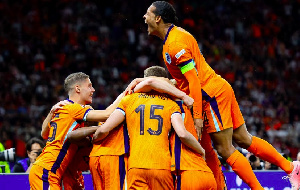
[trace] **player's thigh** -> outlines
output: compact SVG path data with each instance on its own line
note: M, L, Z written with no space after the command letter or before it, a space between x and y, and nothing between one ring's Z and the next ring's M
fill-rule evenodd
M89 164L89 166L93 182L93 184L94 190L102 190L103 188L103 187L100 171L100 165L99 163L100 157L90 157Z
M125 178L125 168L124 157L122 156L100 156L99 164L100 166L100 172L104 189L123 189Z
M218 132L224 130L224 129L233 128L233 129L237 128L244 123L244 120L242 115L235 97L234 92L230 85L226 83L219 92L216 93L214 97L206 97L203 103L204 121L204 125L208 133Z
M147 172L148 180L150 184L151 185L149 185L151 189L162 189L169 190L174 189L174 183L172 175L170 171L168 170L162 170L155 169L151 170L148 170Z
M177 181L176 179L177 184L176 185L176 189L178 190L182 189L183 190L216 190L217 188L216 182L214 176L213 177L213 173L209 172L199 171L183 171L182 170L181 175L177 176Z
M62 189L60 185L61 182L58 176L47 170L37 165L33 165L31 169L29 174L29 178L30 188L33 190L49 190L47 189L54 190L60 190Z
M149 190L150 188L148 184L147 179L144 172L146 170L142 169L138 169L132 168L134 169L129 169L127 177L127 189L130 190Z

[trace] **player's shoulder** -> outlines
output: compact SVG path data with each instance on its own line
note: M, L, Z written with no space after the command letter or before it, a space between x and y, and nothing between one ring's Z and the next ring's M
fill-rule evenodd
M131 93L133 94L129 94L123 97L122 100L123 101L128 101L134 98L139 97L137 96L141 93Z
M92 106L88 105L82 105L78 103L74 103L70 104L63 106L63 109L70 110L74 110L89 109L93 109Z

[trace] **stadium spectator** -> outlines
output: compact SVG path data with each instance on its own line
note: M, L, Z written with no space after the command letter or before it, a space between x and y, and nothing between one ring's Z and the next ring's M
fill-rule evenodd
M41 139L34 137L35 138L31 138L26 144L26 149L28 157L29 158L22 159L18 161L17 162L14 166L13 169L13 173L29 173L32 166L38 156L39 156L43 149L45 145L45 144Z

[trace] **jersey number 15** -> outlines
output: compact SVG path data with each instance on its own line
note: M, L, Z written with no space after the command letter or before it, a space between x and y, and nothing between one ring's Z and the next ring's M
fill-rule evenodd
M159 109L163 110L164 106L160 105L151 105L150 112L150 119L154 119L158 120L158 126L157 130L154 130L150 128L147 129L147 132L151 135L160 135L162 131L163 119L160 115L155 115L154 113L156 109ZM145 113L145 105L141 104L135 110L136 113L139 113L140 111L140 135L144 135L144 126L145 117L144 119Z

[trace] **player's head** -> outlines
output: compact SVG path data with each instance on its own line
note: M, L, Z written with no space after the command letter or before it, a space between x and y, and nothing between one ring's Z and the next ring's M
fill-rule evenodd
M64 87L70 98L75 95L79 97L79 99L77 99L78 103L83 104L88 104L92 103L92 96L95 91L95 90L93 87L88 75L84 73L80 72L76 72L78 73L73 73L68 76L65 80L64 85Z
M161 77L168 78L168 75L166 70L165 69L165 68L158 66L152 66L144 70L144 77L154 76L159 77Z
M163 1L156 1L152 3L152 4L147 10L146 14L142 17L145 19L145 22L148 26L148 34L151 35L155 35L159 36L157 33L159 24L163 23L164 24L169 24L176 23L177 21L176 12L174 8L170 3Z

